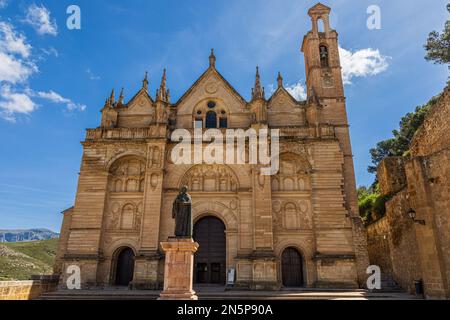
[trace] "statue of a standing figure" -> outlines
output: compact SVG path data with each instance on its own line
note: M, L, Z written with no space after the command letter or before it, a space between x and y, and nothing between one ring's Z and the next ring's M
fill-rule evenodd
M175 220L175 237L182 238L192 238L193 233L192 224L192 203L190 195L187 193L188 189L187 186L183 186L180 191L173 204L172 216Z

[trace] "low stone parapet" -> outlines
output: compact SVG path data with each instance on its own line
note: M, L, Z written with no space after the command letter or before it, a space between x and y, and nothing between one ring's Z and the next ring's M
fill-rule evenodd
M33 277L34 280L20 281L0 281L0 300L31 300L39 298L43 293L51 292L56 290L58 281L58 277L52 276L44 276L40 277Z

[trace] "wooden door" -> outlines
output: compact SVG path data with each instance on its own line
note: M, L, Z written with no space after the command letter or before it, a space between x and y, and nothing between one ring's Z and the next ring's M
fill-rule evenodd
M303 269L302 258L299 252L294 248L288 248L283 251L282 257L282 280L283 286L288 287L303 287Z
M116 266L116 270L115 285L122 286L128 286L133 279L135 258L132 249L128 248L124 248L119 254L117 258Z
M226 274L226 245L225 226L220 219L213 217L206 217L197 222L194 227L194 240L199 243L199 248L195 255L194 262L195 267L194 280L197 283L212 284L225 284Z

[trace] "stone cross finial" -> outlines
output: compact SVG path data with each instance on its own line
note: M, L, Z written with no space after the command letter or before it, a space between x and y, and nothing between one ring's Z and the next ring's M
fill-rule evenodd
M211 49L211 55L210 53L209 59L210 67L215 68L216 58L214 53L214 49Z
M148 83L149 85L148 77L148 73L146 70L145 75L145 77L143 81L143 85L142 88L147 91L148 91Z
M283 86L283 79L280 72L278 72L277 82L278 84L278 88L284 87Z

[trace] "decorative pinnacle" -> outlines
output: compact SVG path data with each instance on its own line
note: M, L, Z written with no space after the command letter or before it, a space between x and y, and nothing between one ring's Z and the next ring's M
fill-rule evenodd
M283 86L283 77L282 77L280 72L278 72L277 82L278 84L278 88L284 87Z
M122 87L119 98L118 103L119 104L121 104L121 106L124 102L124 88Z
M156 95L157 100L167 102L169 102L169 90L166 89L166 82L167 78L166 73L166 69L164 69L159 90L157 90L157 97Z
M148 83L149 85L148 77L148 73L146 70L145 75L145 77L143 81L143 85L142 88L147 91L148 91Z
M261 86L260 76L259 72L259 68L257 65L256 69L255 84L253 89L252 90L252 100L260 99L264 99L264 90Z
M216 58L214 53L214 49L211 49L211 53L209 57L209 61L210 67L215 68Z
M111 94L109 100L111 106L113 106L115 102L115 89L112 89Z
M110 108L111 107L109 99L106 99L105 102L104 106L101 110L102 112Z

